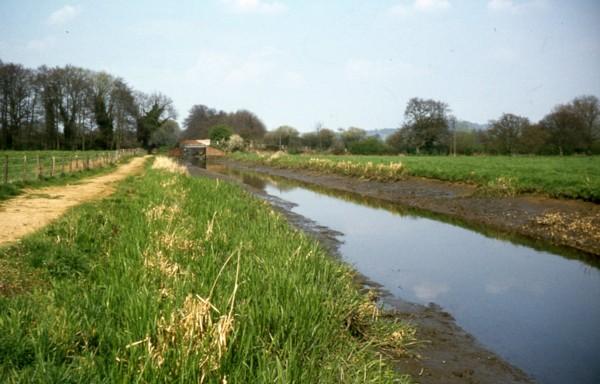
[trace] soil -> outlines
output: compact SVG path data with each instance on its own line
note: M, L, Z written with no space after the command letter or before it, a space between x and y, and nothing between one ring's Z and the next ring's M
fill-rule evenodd
M403 354L398 356L390 355L389 351L385 351L398 372L410 374L415 382L425 384L444 384L475 383L488 384L533 383L533 379L521 370L507 362L478 343L476 339L458 326L452 316L434 304L427 306L412 303L393 297L387 292L383 291L379 285L358 274L356 283L365 290L375 291L379 297L380 302L385 308L384 315L403 321L408 321L417 328L417 337L420 342L412 351L410 355ZM238 184L250 192L270 202L272 206L285 216L291 224L318 240L333 256L339 257L339 233L319 224L292 211L294 204L267 194L262 190L241 183L235 178L196 167L189 167L191 175L229 181ZM237 163L235 167L244 167Z
M142 170L145 158L137 157L128 163L121 166L115 171L109 174L84 179L74 184L26 190L23 194L8 200L0 204L0 247L16 241L24 236L45 226L65 213L69 208L90 200L97 199L110 195L114 190L115 183L126 177Z
M576 200L555 199L538 195L521 195L509 197L495 196L485 196L477 186L415 177L410 177L398 182L383 182L308 171L273 168L260 165L256 166L227 160L228 167L265 173L331 189L350 193L436 214L459 222L469 226L493 231L497 234L518 235L540 243L545 246L551 245L563 248L568 253L569 249L584 253L576 255L597 265L600 255L600 204Z

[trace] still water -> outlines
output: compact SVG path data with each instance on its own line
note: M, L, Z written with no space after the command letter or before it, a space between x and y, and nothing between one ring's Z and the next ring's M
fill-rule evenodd
M341 257L370 279L380 284L395 297L422 304L436 303L455 317L459 325L472 334L484 345L528 373L541 383L600 383L600 270L583 262L492 237L459 226L402 212L398 209L387 209L365 204L359 199L342 198L285 180L271 178L258 174L246 174L220 169L244 182L263 189L268 194L296 204L293 211L322 225L342 233Z

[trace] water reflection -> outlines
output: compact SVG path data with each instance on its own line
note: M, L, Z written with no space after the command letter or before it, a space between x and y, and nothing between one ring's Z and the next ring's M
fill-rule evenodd
M340 252L343 258L370 279L380 284L395 296L418 303L435 302L451 313L462 327L477 337L479 341L545 383L562 383L567 382L590 383L600 382L600 367L597 363L600 347L600 273L597 268L543 250L492 238L451 223L424 217L394 205L312 187L301 186L297 183L255 174L250 175L227 171L241 180L270 194L297 204L293 211L344 234Z

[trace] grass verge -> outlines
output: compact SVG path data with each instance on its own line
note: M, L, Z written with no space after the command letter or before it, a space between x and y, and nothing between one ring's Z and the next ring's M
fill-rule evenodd
M465 182L477 185L483 194L505 196L526 193L535 193L561 198L580 199L600 203L600 156L572 157L528 156L519 157L497 156L450 157L445 156L355 156L313 155L289 155L285 154L265 155L250 153L236 153L230 156L236 160L254 162L282 168L307 169L384 181L396 181L407 175L411 175L455 182Z
M0 382L205 382L214 383L275 382L288 383L386 382L409 382L408 378L394 373L384 362L380 353L401 354L414 339L414 330L407 325L378 317L378 308L356 289L351 268L327 256L317 243L294 229L265 203L250 196L239 187L214 180L194 179L180 173L148 168L144 175L127 178L110 198L80 206L49 227L0 252Z

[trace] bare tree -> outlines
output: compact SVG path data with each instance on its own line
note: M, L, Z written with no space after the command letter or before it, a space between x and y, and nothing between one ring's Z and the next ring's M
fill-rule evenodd
M582 132L582 141L587 152L590 153L593 147L594 143L600 140L600 104L598 99L596 96L588 95L575 98L572 102L571 107L573 112L580 121Z
M4 64L0 63L0 114L1 148L21 148L21 137L24 126L28 123L35 100L32 84L33 80L33 75L32 71L17 64Z
M505 113L497 120L490 121L490 128L488 132L489 138L492 146L498 153L505 154L512 154L516 152L522 133L530 124L527 118L508 113Z

